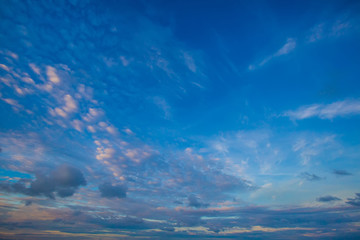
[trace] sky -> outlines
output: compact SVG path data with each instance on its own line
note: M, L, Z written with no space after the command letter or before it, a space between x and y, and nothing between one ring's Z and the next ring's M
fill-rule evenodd
M110 1L78 0L31 1L1 0L0 5L0 239L26 239L88 239L92 240L139 239L360 239L360 233L360 1L289 1L151 0L147 1L133 0Z

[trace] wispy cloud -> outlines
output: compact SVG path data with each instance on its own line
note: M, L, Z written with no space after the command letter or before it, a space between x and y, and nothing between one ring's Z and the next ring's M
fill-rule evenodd
M335 21L324 22L316 25L310 30L310 32L306 38L306 42L308 43L312 43L328 38L335 37L339 37L347 33L354 27L351 21L351 20L348 19L344 17L340 18Z
M342 117L360 114L360 100L345 100L343 101L338 101L333 103L327 104L315 104L303 106L295 110L287 111L281 115L287 117L293 120L301 120L309 118L332 119L338 117Z
M300 177L306 179L304 180L313 181L318 181L324 179L321 177L317 176L317 175L306 172L303 172L300 176Z
M286 43L277 51L273 54L263 59L260 63L252 65L249 65L248 69L250 70L254 70L257 68L261 67L273 59L280 56L288 54L293 51L296 47L296 40L292 38L288 38Z

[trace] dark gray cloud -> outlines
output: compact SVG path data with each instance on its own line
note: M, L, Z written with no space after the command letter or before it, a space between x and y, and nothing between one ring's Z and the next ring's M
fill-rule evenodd
M86 185L86 181L81 171L78 169L68 165L61 165L49 174L42 174L38 173L35 180L25 179L20 180L14 183L10 182L4 182L0 183L0 191L12 193L19 193L31 196L45 196L49 198L54 199L56 195L62 198L72 196L78 188L78 187Z
M113 185L110 183L104 183L99 186L99 191L101 192L101 196L107 198L116 198L114 197L120 198L124 198L126 197L127 187L123 185Z
M328 202L337 201L341 200L341 199L334 196L327 195L329 196L324 196L317 198L317 201L322 202Z
M348 176L353 174L345 170L340 170L334 169L333 172L333 174L340 176Z
M209 204L201 202L199 198L194 195L190 195L188 198L188 206L196 208L205 208L209 206Z
M323 178L318 176L314 174L312 174L308 172L302 172L300 175L300 177L308 181L318 181L323 179Z
M348 198L346 202L347 203L353 206L360 207L360 193L356 193L356 194L355 198Z

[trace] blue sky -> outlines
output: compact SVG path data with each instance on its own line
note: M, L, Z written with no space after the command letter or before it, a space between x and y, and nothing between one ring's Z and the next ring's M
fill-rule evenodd
M3 0L0 6L0 239L179 239L358 239L360 235L360 129L359 125L360 115L360 4L356 1L96 1L21 1Z

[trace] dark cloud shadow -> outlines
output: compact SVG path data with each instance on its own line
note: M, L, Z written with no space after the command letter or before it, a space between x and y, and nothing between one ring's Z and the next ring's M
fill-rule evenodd
M302 172L300 175L300 177L308 181L318 181L323 179L325 179L317 175L307 172Z
M127 194L127 187L123 185L113 185L110 183L107 182L100 185L99 186L99 190L101 194L102 197L109 198L125 198Z
M334 196L333 196L327 195L329 196L324 196L317 198L317 201L320 202L327 202L340 201L341 199Z
M356 194L355 198L348 198L346 202L346 203L356 207L360 207L360 193L356 193Z
M31 196L44 196L54 200L56 195L62 198L72 196L79 187L87 184L82 172L78 169L68 165L61 165L53 171L48 174L36 173L36 180L26 179L22 179L15 183L11 182L4 182L0 183L0 191L11 193L18 193Z
M348 176L353 175L353 174L345 170L342 170L334 169L332 173L338 176Z

